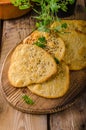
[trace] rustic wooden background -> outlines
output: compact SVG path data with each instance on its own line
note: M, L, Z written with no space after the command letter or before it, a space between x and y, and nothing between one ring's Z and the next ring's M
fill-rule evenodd
M83 92L82 93L80 97L79 95L77 102L71 107L64 111L56 113L57 114L43 115L36 115L26 114L16 110L9 105L8 104L5 100L2 93L1 88L0 90L0 130L86 130L86 90ZM2 63L10 49L17 44L22 40L34 29L35 25L35 20L30 16L33 14L32 10L31 12L24 16L18 19L12 20L10 20L0 21L0 62L0 71L1 69ZM77 0L76 10L74 15L71 17L69 18L74 19L84 19L86 20L85 4L86 0Z

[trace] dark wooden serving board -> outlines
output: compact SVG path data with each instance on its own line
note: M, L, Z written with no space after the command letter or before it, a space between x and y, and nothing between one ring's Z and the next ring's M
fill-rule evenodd
M12 53L14 49L14 47L9 53L6 58L3 64L2 71L1 80L2 90L7 101L15 108L23 112L37 114L45 114L52 113L63 110L67 108L72 104L74 103L76 98L81 92L85 88L86 84L86 69L78 71L70 71L70 88L66 95L63 96L63 97L55 99L49 99L43 98L34 94L31 92L26 88L16 88L11 85L8 80L8 70L10 62L10 60ZM27 95L32 99L33 99L35 103L32 105L30 105L26 104L22 98L22 97L25 93Z

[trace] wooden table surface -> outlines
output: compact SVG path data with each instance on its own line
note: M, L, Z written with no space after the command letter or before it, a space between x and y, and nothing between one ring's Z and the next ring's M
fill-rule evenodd
M76 103L72 106L64 111L53 114L45 115L36 115L26 114L16 110L9 105L4 98L1 89L1 85L0 87L0 130L86 130L86 91L82 92L80 96L78 96L78 99ZM0 21L0 72L1 70L2 64L6 56L10 49L20 42L22 40L34 29L35 25L35 20L30 16L34 13L32 12L31 12L26 15L18 19L12 20L10 20ZM73 16L69 17L69 19L82 19L86 20L86 16L85 5L86 0L77 0L77 3L75 13Z

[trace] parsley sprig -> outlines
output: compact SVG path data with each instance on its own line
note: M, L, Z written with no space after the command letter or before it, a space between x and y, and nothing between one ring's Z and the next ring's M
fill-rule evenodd
M42 37L39 37L38 39L34 44L42 48L46 47L46 43L47 43L46 39L43 35Z
M59 17L58 19L57 13L60 9L66 12L67 10L67 6L68 4L72 4L76 1L74 0L40 0L42 1L38 0L33 0L38 3L41 8L41 10L42 11L38 12L38 16L35 18L39 21L38 22L36 25L40 31L45 31L49 32L50 30L49 31L49 27L54 21L58 21Z
M49 28L48 28L50 24L54 21L58 20L57 12L60 10L65 11L66 13L67 9L67 5L70 4L72 4L76 1L74 0L11 0L11 2L15 5L13 6L18 6L21 10L29 8L32 6L34 11L39 15L35 17L38 21L36 24L36 25L40 31L48 31L49 33ZM39 11L38 8L36 10L34 5L34 8L32 3L31 5L32 1L33 2L42 9Z
M29 96L25 95L22 96L22 97L24 101L28 104L32 104L30 105L34 104L34 102Z

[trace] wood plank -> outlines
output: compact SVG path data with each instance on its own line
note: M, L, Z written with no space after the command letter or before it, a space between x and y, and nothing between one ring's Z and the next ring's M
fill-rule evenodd
M74 17L77 19L79 19L86 20L86 13L85 8L85 4L84 0L77 0L76 8Z
M46 118L47 120L46 116L40 115L33 115L22 113L16 110L11 107L7 106L6 108L5 106L3 113L2 111L2 115L0 112L0 130L41 130L39 129L43 130L47 130L47 126L46 122L47 122Z
M1 39L2 35L2 21L0 19L0 58L1 56L1 41L2 37Z
M75 105L74 105L70 108L62 112L60 112L56 114L51 115L50 118L50 124L51 130L86 130L86 91L78 100Z
M0 87L0 130L21 130L19 129L24 130L47 130L47 116L41 115L40 116L27 114L22 113L14 109L10 106L8 104L5 100L2 94L1 89ZM30 13L28 14L24 17L14 20L10 20L4 21L3 27L2 44L1 59L0 64L0 68L1 68L3 61L5 57L11 48L12 48L18 43L22 40L34 29L35 25L34 23L35 23L33 19L30 17Z
M86 92L82 93L75 105L74 105L70 108L65 111L57 113L58 114L52 114L50 117L50 126L51 130L86 130ZM75 14L68 19L82 19L86 20L86 13L84 9L85 9L85 5L84 0L77 0L76 11L75 9Z

